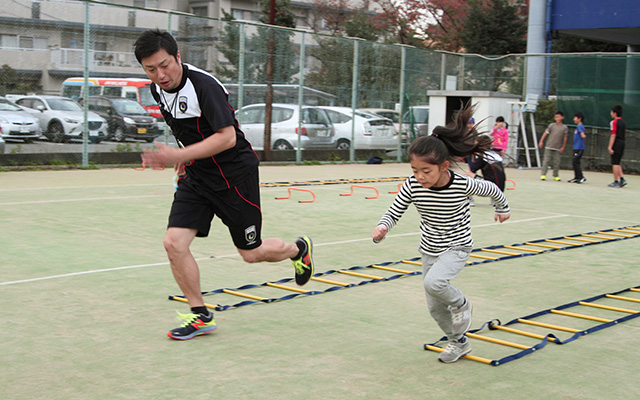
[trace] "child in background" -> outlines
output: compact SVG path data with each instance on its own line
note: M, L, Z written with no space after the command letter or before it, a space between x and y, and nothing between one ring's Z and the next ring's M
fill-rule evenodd
M492 182L498 186L500 190L504 192L505 186L506 176L501 156L496 151L488 151L480 157L475 157L469 164L470 171L466 175L475 179L477 171L482 171L482 179Z
M585 149L585 144L584 140L586 136L585 128L583 124L584 118L584 114L578 111L574 116L574 122L577 126L574 134L573 143L573 155L572 164L574 171L574 178L568 181L571 183L582 183L586 181L581 169L581 159Z
M544 148L544 153L541 172L541 180L546 180L546 175L549 165L553 164L553 176L555 181L560 181L559 173L560 161L560 156L563 152L566 146L568 129L566 125L563 124L564 115L562 111L557 111L554 116L554 122L549 125L543 134L539 142L539 148L542 148L546 138L549 137Z
M436 126L431 136L419 137L409 148L409 159L413 173L404 183L393 203L372 232L374 242L381 242L413 202L421 218L420 225L421 237L419 249L422 255L423 284L430 313L447 337L449 343L438 359L445 363L452 363L472 351L465 334L472 324L472 306L459 289L450 283L465 266L473 245L470 222L470 211L468 197L472 195L492 197L496 211L494 219L502 223L510 217L510 209L506 198L496 185L489 181L472 179L449 170L451 160L476 154L480 156L491 148L491 139L484 135L480 136L475 129L469 130L466 125L473 112L473 108L467 107L459 113L454 125L447 127Z
M496 117L496 123L492 130L491 135L493 139L493 150L497 152L502 158L505 155L507 148L509 136L508 130L505 125L505 119L501 116Z

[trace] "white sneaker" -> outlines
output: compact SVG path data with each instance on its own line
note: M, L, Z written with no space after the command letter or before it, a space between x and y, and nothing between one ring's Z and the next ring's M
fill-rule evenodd
M462 335L470 329L472 321L472 306L468 299L465 299L465 303L461 306L457 307L451 307L452 317L452 333L454 337Z
M444 363L453 363L457 361L462 357L467 354L471 352L471 346L469 342L466 337L462 337L459 341L454 340L450 341L444 351L439 355L438 360ZM464 340L464 342L460 341Z

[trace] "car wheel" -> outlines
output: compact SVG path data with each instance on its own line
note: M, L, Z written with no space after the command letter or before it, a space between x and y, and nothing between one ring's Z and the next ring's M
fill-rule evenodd
M61 123L57 121L54 121L50 123L48 131L49 131L50 137L53 142L59 143L63 143L66 141L65 138L64 128Z
M292 150L293 148L293 146L288 142L284 140L277 140L273 147L274 150Z
M90 138L90 142L94 144L99 144L104 139L100 138Z
M337 149L340 150L349 150L350 148L350 142L347 140L342 139L338 141L337 145Z
M120 142L126 141L125 140L125 136L124 131L121 126L117 127L114 133L114 140Z

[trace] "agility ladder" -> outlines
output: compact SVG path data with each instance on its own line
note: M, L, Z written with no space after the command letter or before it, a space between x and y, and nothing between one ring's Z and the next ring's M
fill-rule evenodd
M517 353L495 360L480 357L469 354L462 357L464 358L494 366L499 366L511 361L521 358L545 347L548 342L562 345L573 341L581 337L635 318L640 317L640 310L635 310L594 302L603 299L612 299L618 302L622 301L640 303L640 298L636 297L623 296L619 295L626 292L640 296L640 285L616 292L600 295L542 311L523 317L514 319L503 325L498 319L491 320L478 329L469 331L465 334L468 338L520 349ZM553 314L569 318L576 318L599 322L599 324L584 330L537 321L532 319L549 314ZM495 330L542 340L538 344L531 346L520 344L494 337L478 334L486 327L494 332ZM572 307L595 308L628 315L615 319L603 318L586 314L570 312L565 310ZM508 325L521 324L541 327L555 331L574 333L569 339L561 340L553 333L542 335L531 332L513 328ZM438 342L424 345L425 350L441 352L445 350L437 345L448 339L443 336Z
M239 303L227 305L218 304L214 305L205 303L206 307L219 311L260 303L270 303L288 300L301 296L309 296L332 292L338 290L360 286L371 283L390 281L403 277L423 274L420 270L407 270L405 265L421 266L421 257L365 266L356 266L344 269L332 270L314 274L311 278L312 281L330 285L326 290L309 290L284 284L291 282L294 278L287 278L275 281L258 284L250 284L234 288L221 288L201 293L206 296L221 294L226 294L247 299ZM640 237L640 225L628 227L596 231L587 233L536 240L507 246L503 245L478 248L472 250L467 265L473 265L541 254L554 251L564 250ZM293 293L280 297L264 297L246 292L256 289L269 288L288 291ZM350 276L356 278L364 278L361 282L351 283L326 278L331 275L340 276ZM183 295L169 296L169 300L188 302Z

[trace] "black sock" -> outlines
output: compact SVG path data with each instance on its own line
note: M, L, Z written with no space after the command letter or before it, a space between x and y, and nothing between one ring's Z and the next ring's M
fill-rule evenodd
M191 312L195 314L201 314L205 316L207 316L209 315L209 311L206 306L201 306L199 307L193 307L191 308Z
M302 240L297 240L295 243L299 249L299 251L297 255L294 257L290 259L294 260L297 260L301 258L303 254L306 249L306 242Z

